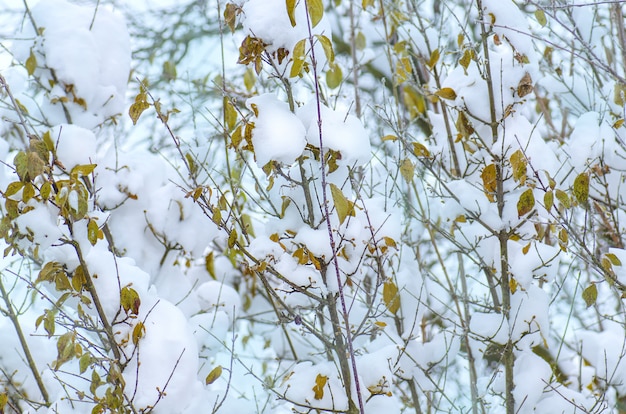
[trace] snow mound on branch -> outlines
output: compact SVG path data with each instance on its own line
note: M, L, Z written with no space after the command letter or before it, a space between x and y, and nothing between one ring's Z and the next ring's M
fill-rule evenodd
M32 10L33 23L41 34L36 35L33 26L29 23L20 37L27 39L35 39L34 45L31 40L17 41L14 52L17 59L25 63L32 53L38 65L33 75L40 77L44 85L53 85L49 95L52 100L41 105L46 113L55 113L59 119L50 119L51 123L58 123L70 121L58 103L62 102L69 114L73 123L90 129L124 110L124 98L130 66L130 39L123 17L103 7L97 9L75 5L63 0L40 1Z
M53 128L51 132L51 137L56 146L56 154L59 161L63 164L67 171L71 171L76 165L82 165L95 163L96 157L96 138L93 132L84 128L74 125L63 124Z
M304 127L298 118L289 109L288 105L280 100L273 94L264 94L247 100L246 105L257 114L255 121L255 127L252 133L252 141L255 153L257 165L261 167L273 160L287 164L292 164L301 154L306 144Z
M181 413L186 411L186 406L202 387L197 379L198 361L198 353L196 341L185 317L179 309L168 301L162 299L144 303L138 319L143 321L146 335L138 341L138 351L133 357L124 371L124 377L126 381L126 395L133 399L134 406L140 409L155 406L153 413ZM132 348L132 341L128 347Z
M323 147L329 149L340 152L342 157L336 163L341 166L361 166L367 163L371 157L371 145L367 133L360 120L354 116L334 110L322 104L320 110L322 125ZM307 129L306 139L312 145L319 147L320 143L317 108L316 101L311 101L297 110L297 114Z
M286 5L284 0L251 0L243 3L243 28L244 33L263 40L269 53L275 52L282 47L291 53L298 41L309 38L305 1L296 2L294 17L297 25L292 26L288 17ZM313 35L323 35L330 39L332 38L330 24L324 16L320 21L311 31ZM326 60L322 46L318 44L314 47L319 69L325 64ZM289 55L281 64L275 59L275 64L279 71L286 71L291 58ZM307 41L306 49L309 46Z

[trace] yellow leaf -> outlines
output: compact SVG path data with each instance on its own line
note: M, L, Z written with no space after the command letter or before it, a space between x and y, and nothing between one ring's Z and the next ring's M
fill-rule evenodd
M129 115L135 126L139 118L144 111L150 107L149 103L146 100L145 93L141 93L137 95L134 103L130 106L129 111Z
M303 40L298 41L294 47L293 52L293 61L292 66L290 72L290 77L294 77L300 75L306 58L305 53L305 45L306 39L301 39Z
M289 19L292 26L292 27L296 27L295 12L296 0L286 0L286 6Z
M324 13L324 9L322 0L306 0L307 10L311 19L312 28L316 26L322 18Z
M565 209L569 209L571 206L571 201L569 196L564 191L557 189L555 191L556 198Z
M317 35L315 36L321 44L324 51L326 57L328 61L331 66L334 64L335 56L332 44L329 38L323 35Z
M462 56L459 61L459 64L464 68L465 72L469 66L469 65L474 58L475 56L474 50L470 48L466 48Z
M517 204L518 217L524 216L532 210L535 204L535 200L533 190L529 188L521 194Z
M455 124L457 130L461 137L468 139L475 131L471 123L467 117L464 112L459 112L459 115Z
M522 252L524 256L525 255L529 252L531 245L530 241L529 243L522 248Z
M612 265L617 266L622 266L622 264L620 260L615 254L611 253L606 253L605 256L610 262Z
M456 99L456 93L453 89L448 87L445 87L435 92L435 95L441 98L449 100L453 100Z
M524 184L526 178L527 166L527 161L525 156L522 151L518 149L511 155L510 159L514 182L520 182L520 184Z
M393 281L389 280L383 284L383 301L391 313L396 314L400 307L400 298L397 287Z
M139 341L145 334L145 328L144 324L140 321L134 326L132 334L132 341L135 346L138 345Z
M496 168L495 164L490 164L485 167L481 173L481 177L483 181L483 185L485 194L490 202L494 202L495 198L494 196L496 189Z
M517 290L518 286L518 283L515 278L511 277L509 280L509 285L510 291L513 295Z
M395 141L399 138L397 136L393 135L386 135L380 139L384 142L385 141Z
M613 124L613 128L617 129L621 127L624 123L625 121L623 118L618 120Z
M436 65L440 57L440 53L438 49L436 49L432 51L429 61L427 64L427 65L431 70Z
M411 161L407 158L403 159L400 165L400 172L402 176L408 184L409 183L413 181L413 179L415 170L415 166L412 161Z
M575 178L573 188L573 193L579 204L586 204L589 194L589 175L585 173L581 173Z
M230 100L226 97L223 98L224 112L224 118L225 126L227 127L228 131L232 131L237 121L237 112Z
M331 193L335 207L340 223L342 225L347 216L355 216L354 205L353 203L347 200L341 189L334 184L330 184L331 189Z
M426 106L423 95L413 88L409 86L403 88L403 96L404 102L406 106L409 110L410 119L414 119L421 114L424 114L426 110Z
M256 81L256 77L255 73L251 68L247 68L245 72L243 77L244 83L244 85L248 91L251 91L255 85Z
M312 389L314 392L314 398L318 400L322 399L324 395L324 387L325 387L329 377L318 374L315 380L315 384Z
M393 248L397 249L397 245L394 239L390 237L386 236L384 236L383 239L386 245Z
M559 246L563 252L567 251L568 239L568 234L566 229L563 228L558 232Z
M588 307L592 306L596 302L598 294L597 288L595 284L591 284L591 285L584 289L582 293L582 296L587 306Z
M28 76L32 76L35 71L37 67L37 60L31 48L30 54L25 63L25 66L27 70Z
M374 4L374 0L362 0L362 8L365 9L368 7L373 5Z
M237 15L240 11L237 5L236 5L232 3L227 3L225 9L224 13L223 13L225 21L229 27L232 33L235 30L236 18Z
M547 211L550 211L552 209L554 202L554 194L552 190L548 191L544 194L544 207L545 207Z
M412 143L413 149L413 154L418 157L430 157L430 153L428 149L422 144L420 143L414 142Z
M205 380L205 385L209 385L215 382L221 375L223 370L221 365L218 365L208 374Z
M215 266L214 254L215 253L211 252L209 254L205 256L205 268L209 274L213 279L216 279Z
M544 11L541 9L537 9L534 14L539 24L543 27L547 24L547 20Z

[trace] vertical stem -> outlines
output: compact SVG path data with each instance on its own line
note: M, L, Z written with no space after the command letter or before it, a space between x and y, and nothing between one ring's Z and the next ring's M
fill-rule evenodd
M111 349L118 364L121 360L121 354L113 333L113 329L105 313L94 285L86 263L82 254L82 251L77 241L70 241L69 243L73 246L76 252L86 280L85 286L92 299L101 323L102 323Z
M350 37L351 55L353 70L352 69L354 89L355 99L355 112L357 117L360 118L361 116L361 107L359 91L359 66L356 54L356 45L355 41L356 37L355 28L354 5L354 0L350 0L349 12L350 24Z
M323 148L324 142L323 135L321 109L320 93L317 64L315 54L315 45L311 25L310 17L307 12L307 21L311 51L311 60L313 72L316 99L321 171L321 184L323 208L329 239L331 250L333 255L331 260L334 266L336 279L337 279L338 291L341 307L341 312L345 326L346 342L347 350L351 363L360 414L364 414L364 403L361 393L355 356L353 346L352 335L350 327L349 314L347 308L336 252L336 244L334 239L332 225L330 219L329 200L327 192L325 152ZM353 401L349 397L349 412L356 412ZM345 359L345 355L338 355L340 361ZM345 383L350 385L349 378L344 378ZM343 341L340 331L339 336L335 339ZM346 386L346 392L350 395L350 390Z
M492 73L488 43L489 34L485 28L482 0L477 0L477 4L479 16L485 67L484 76L488 89L490 112L490 124L493 144L498 140L498 122L496 112L496 106ZM508 255L508 246L509 232L502 228L497 234L499 243L500 257L502 308L503 317L508 321L510 316L510 285ZM513 343L511 339L509 330L509 338L503 353L503 362L505 370L505 402L506 414L515 414L515 403L513 391L514 387L514 364ZM499 215L502 219L505 202L504 197L504 178L502 170L502 159L496 159L496 200Z
M20 325L17 314L16 314L10 301L8 293L5 288L2 280L2 276L0 274L0 291L6 305L9 318L14 326L20 342L20 344L24 352L28 365L34 377L41 394L45 402L45 406L50 406L50 399L38 369L31 353L23 332Z

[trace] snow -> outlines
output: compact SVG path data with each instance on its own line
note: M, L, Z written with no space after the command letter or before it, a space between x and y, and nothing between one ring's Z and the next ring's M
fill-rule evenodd
M336 163L341 166L361 166L367 163L371 157L371 147L368 135L359 119L351 115L334 110L322 104L320 110L322 121L322 133L323 147L337 151L341 154L341 158ZM308 143L316 147L320 147L320 137L316 102L312 100L297 109L297 114L306 129L306 139Z
M3 93L0 157L0 191L18 178L11 164L26 134L51 134L57 163L31 182L36 194L24 203L22 189L2 203L2 240L19 249L2 260L2 278L50 395L51 407L33 408L20 401L22 412L91 412L94 404L69 400L88 390L88 376L94 368L104 378L115 355L101 329L108 321L121 355L124 394L135 410L159 413L270 412L345 410L349 407L339 359L350 357L338 344L337 329L351 331L365 412L400 412L413 404L406 381L413 381L420 401L436 411L465 411L471 401L469 368L475 369L479 395L489 413L501 413L506 367L485 357L488 346L513 343L516 411L521 414L590 411L601 397L609 408L626 393L626 367L622 292L588 256L590 249L599 261L613 253L622 264L612 263L618 281L626 281L626 254L620 236L624 231L624 128L618 125L624 112L619 100L607 103L595 97L611 96L616 81L599 69L574 62L571 72L556 76L538 52L544 45L537 33L566 35L568 30L535 32L534 17L511 1L483 0L485 21L503 42L487 37L494 98L489 102L481 40L463 26L475 21L477 11L454 3L440 9L420 5L414 16L394 15L394 39L415 53L425 81L421 87L430 108L423 114L433 133L427 136L397 105L377 76L392 76L393 67L383 67L374 75L366 61L377 67L400 55L380 53L389 42L374 6L365 9L345 3L326 8L325 16L312 32L331 38L346 80L355 67L337 39L350 40L348 17L366 34L367 48L357 52L363 83L355 92L349 81L336 90L315 92L314 81L328 66L319 41L314 49L319 69L281 83L280 76L289 73L291 54L280 64L275 53L282 47L292 53L295 43L309 37L304 1L295 1L295 28L289 21L284 0L239 0L241 30L189 44L191 56L180 61L179 82L150 84L156 97L181 109L168 123L181 146L174 146L166 128L149 120L132 127L124 114L130 101L125 97L130 68L130 40L123 16L102 3L97 9L61 0L40 1L30 9L41 34L25 18L14 39L2 44L15 53L15 63L23 65L32 52L38 61L34 74L17 65L3 71L23 109L24 126ZM255 163L245 150L229 148L216 138L221 101L206 92L215 85L227 86L216 95L228 94L252 129ZM10 320L0 316L0 366L29 398L41 399ZM105 314L81 301L81 294L92 302L91 291L56 291L50 282L32 286L41 266L54 261L73 277L83 263ZM56 188L48 200L41 200L42 183L63 181L90 188L86 217L60 218ZM264 67L253 88L244 90L238 76L246 69L235 64L240 39L249 34L265 41ZM584 172L591 176L593 203L548 211L541 206L545 191L563 190L572 197L573 178ZM570 14L595 54L614 38L602 14L580 7ZM82 375L76 357L54 372L58 338L69 329L76 331L82 349L98 359ZM503 173L501 206L485 194L481 172L498 162ZM323 200L322 183L337 185L355 212L340 223L338 200ZM135 22L155 7L165 14L180 4L165 0L126 9ZM519 149L528 163L526 181L512 180L510 156ZM533 215L519 217L517 201L528 188L537 200ZM323 171L314 153L319 147L336 157L336 171ZM50 338L36 319L51 309L56 313L56 332ZM122 308L121 294L132 288L140 300L137 315ZM476 129L470 137L457 137L456 119L463 111ZM568 379L559 384L549 363L534 351L544 347ZM187 12L197 13L212 30L218 11L202 6ZM407 183L397 169L405 157L416 165L412 182ZM78 179L68 174L76 165L97 164L93 174ZM436 47L442 52L435 72L420 61ZM517 85L528 73L537 92L520 97ZM134 72L152 81L152 62L133 62ZM416 159L406 144L424 142L432 155ZM465 71L457 61L467 46L475 49L476 57ZM198 175L188 173L181 158L188 154L202 164ZM581 290L597 287L596 305L587 308ZM454 89L456 98L439 101L432 94L444 86ZM354 92L361 94L364 118L353 116ZM571 234L569 246L560 248L557 233L563 228ZM78 208L78 192L64 188L70 207ZM398 140L373 146L383 132L398 135ZM571 57L556 49L553 58L563 68ZM499 308L484 275L493 275ZM211 383L206 377L219 365L224 372ZM267 177L260 169L271 161L277 165ZM500 250L500 236L507 236L505 261ZM239 244L228 243L231 230L237 230ZM452 153L458 155L459 171L452 171ZM502 295L509 295L510 309L502 310ZM136 142L134 134L150 136L150 141ZM467 38L454 43L459 28ZM389 296L390 285L397 288L397 298ZM599 79L584 78L592 68ZM240 229L249 218L254 229ZM502 286L505 271L513 282ZM558 108L545 113L540 104ZM223 220L213 220L218 206ZM327 218L336 249L331 247ZM399 299L397 313L389 304ZM162 23L152 14L150 24Z
M92 8L75 5L64 0L52 0L38 2L31 10L32 16L39 28L43 28L43 34L35 39L35 44L30 40L15 41L14 54L18 60L25 62L34 46L38 65L37 73L47 78L44 84L54 84L49 95L56 99L65 98L69 101L65 104L72 121L76 125L91 128L122 112L125 105L124 99L130 66L130 41L124 18L106 7L99 8L96 19ZM32 25L24 25L26 28L22 38L31 40L34 36ZM58 123L69 121L57 104L51 103L57 107ZM52 101L43 101L45 109ZM54 74L41 68L44 67L54 70Z
M245 104L259 114L254 119L255 126L252 135L252 141L254 148L257 165L261 167L273 160L286 164L292 164L302 153L306 144L304 127L298 119L289 109L288 105L272 94L265 94L248 99Z
M67 124L63 124L54 127L50 132L51 137L55 143L55 149L57 158L69 173L76 165L83 165L96 163L97 157L96 137L92 131L75 125Z

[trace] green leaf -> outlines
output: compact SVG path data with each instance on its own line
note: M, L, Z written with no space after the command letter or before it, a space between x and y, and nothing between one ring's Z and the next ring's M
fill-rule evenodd
M79 360L79 373L82 374L85 372L91 363L91 355L88 353L84 353Z
M330 89L334 89L338 87L341 83L343 79L343 75L341 69L338 64L333 64L330 68L326 73L326 83Z
M595 304L597 299L598 293L597 288L595 284L591 284L591 285L584 289L582 293L582 297L586 303L587 307L589 307Z
M301 39L303 40L298 41L294 47L293 52L293 61L292 66L290 72L290 77L294 77L300 75L306 58L305 51L305 47L306 39Z
M52 189L52 187L49 181L45 181L42 185L40 189L40 195L44 201L48 200L50 196Z
M127 286L121 289L120 296L120 303L122 307L127 314L130 313L136 315L138 314L141 301L137 292L133 289Z
M162 77L167 81L171 81L176 80L177 76L177 72L176 68L175 63L169 60L168 60L163 63L162 73Z
M354 46L355 46L357 50L361 51L365 49L367 45L367 40L365 36L362 31L358 31L358 32L355 37L354 42Z
M322 18L324 13L324 9L322 0L306 0L307 10L311 19L312 28L316 26Z
M44 172L45 167L45 163L37 153L33 151L21 151L14 157L14 164L18 175L23 182L31 181Z
M522 217L528 213L534 208L535 202L533 191L531 188L529 188L521 194L517 204L518 217Z
M289 19L292 26L292 27L296 27L295 12L296 0L286 0L286 7Z
M347 216L355 216L354 205L353 203L347 200L347 199L339 187L331 183L330 185L331 189L331 193L335 207L341 225L343 224Z
M544 11L541 9L537 9L534 13L535 17L540 25L543 27L547 24L547 20Z
M233 248L235 245L236 244L238 235L236 230L234 228L230 233L228 239L228 246L229 248Z
M25 204L26 203L35 196L35 189L32 183L28 182L24 184L24 186L22 194L22 200Z
M581 173L575 178L573 188L573 193L575 197L579 204L586 204L589 196L589 175L585 173Z
M90 219L87 226L88 234L87 232L88 239L90 243L92 246L96 244L98 239L99 232L99 228L97 223L94 219Z
M395 315L398 311L400 307L400 298L396 284L391 280L388 281L383 284L383 290L382 295L383 301L391 313Z
M222 375L223 369L221 365L219 365L212 369L211 371L207 376L205 379L205 385L209 385L213 383Z
M55 332L55 313L51 311L46 311L46 314L43 319L44 327L44 328L47 333L49 338L53 336Z

